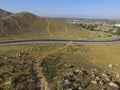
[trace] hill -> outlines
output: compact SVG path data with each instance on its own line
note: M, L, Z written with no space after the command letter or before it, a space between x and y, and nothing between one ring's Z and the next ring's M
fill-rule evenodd
M4 37L8 36L6 37L13 35L21 35L29 33L29 34L32 33L42 33L40 34L44 33L44 36L46 33L49 37L49 34L51 37L53 33L56 32L65 32L65 30L71 30L72 28L73 27L68 24L62 21L56 19L42 18L27 12L20 12L22 13L18 13L2 18L0 21L0 37Z
M0 9L0 18L2 18L10 15L13 14L9 12L4 10Z
M86 29L76 27L69 24L63 21L58 19L48 18L44 18L40 17L28 12L20 12L15 14L9 15L0 19L0 39L23 39L30 38L28 39L39 38L66 38L83 39L102 39L113 38L112 35L109 38L110 35L102 32L85 30ZM95 37L91 38L90 34L91 35ZM102 33L102 38L101 36Z

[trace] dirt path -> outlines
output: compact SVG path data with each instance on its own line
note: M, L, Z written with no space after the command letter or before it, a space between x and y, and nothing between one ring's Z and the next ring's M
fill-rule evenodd
M52 23L49 22L47 27L48 33L52 36L54 36L52 32L50 30L50 24Z
M34 62L33 60L32 65L33 79L34 80L33 85L33 90L50 90L47 82L46 79L42 73L42 70L39 65L39 62Z
M65 33L68 33L68 28L65 26L64 25L65 29Z

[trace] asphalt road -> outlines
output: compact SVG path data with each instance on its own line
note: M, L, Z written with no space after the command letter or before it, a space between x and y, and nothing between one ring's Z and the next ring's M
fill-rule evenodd
M69 39L28 39L14 40L4 40L0 41L0 45L4 45L15 44L19 44L32 43L65 43L69 42L78 43L109 43L120 42L120 38L116 39L108 40L83 40Z

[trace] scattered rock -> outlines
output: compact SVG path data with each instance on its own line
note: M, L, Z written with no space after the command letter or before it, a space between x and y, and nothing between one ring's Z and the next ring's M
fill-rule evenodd
M67 68L73 68L74 66L70 64L64 64L64 67Z
M101 78L98 76L97 75L95 79L99 81Z
M72 90L72 88L68 88L70 89L66 89L68 90Z
M112 82L111 83L110 81L109 86L119 88L119 87L116 83Z
M8 58L9 57L4 57L4 60L7 60Z
M81 71L78 69L76 69L75 72L78 73Z
M93 70L94 72L98 72L98 70L94 68Z
M95 77L94 73L92 76L91 74L91 77Z
M76 89L77 88L79 87L79 83L73 83L73 85Z
M102 77L106 78L110 76L109 75L105 73L102 73Z
M88 74L86 70L81 70L80 72L83 74L87 75Z
M115 66L112 64L108 64L109 69L110 68L113 68Z
M12 72L13 72L13 67L11 66L9 66L9 71Z
M92 71L92 75L96 74L94 73L96 72Z
M97 84L97 81L95 80L94 81L90 81L92 82L90 83Z
M106 88L102 88L101 90L106 90Z
M112 80L110 78L106 77L105 80L109 82L110 81Z
M68 79L67 78L64 82L65 85L69 85L70 83Z
M24 53L20 51L19 53L18 51L18 56L21 57Z
M120 79L120 74L116 74L116 78L119 79Z
M82 87L79 87L78 90L82 90Z
M13 82L9 81L8 81L4 84L7 86L11 84Z
M0 78L0 83L3 82L3 78Z
M105 82L101 80L101 81L98 82L103 85L104 83Z
M74 75L73 78L73 79L78 80L78 77Z
M68 73L68 76L73 76L74 74L72 71Z

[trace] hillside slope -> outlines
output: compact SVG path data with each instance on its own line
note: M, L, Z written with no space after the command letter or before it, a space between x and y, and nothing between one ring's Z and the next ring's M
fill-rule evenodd
M77 39L107 39L116 38L112 34L110 38L109 36L111 35L101 32L97 31L84 30L86 29L76 27L69 24L63 21L57 19L49 18L44 18L40 17L28 12L22 12L18 13L6 16L7 17L0 18L0 39L27 39L44 38L60 38ZM102 36L102 37L99 36L103 35Z
M27 12L23 12L15 14L2 18L0 21L0 37L7 37L13 35L21 35L29 33L29 34L32 33L44 33L44 35L49 35L47 36L51 35L52 36L54 32L64 32L68 30L70 30L73 28L70 25L62 21L55 19L41 18L37 16Z
M4 10L0 9L0 18L2 18L10 15L13 14L9 12Z

